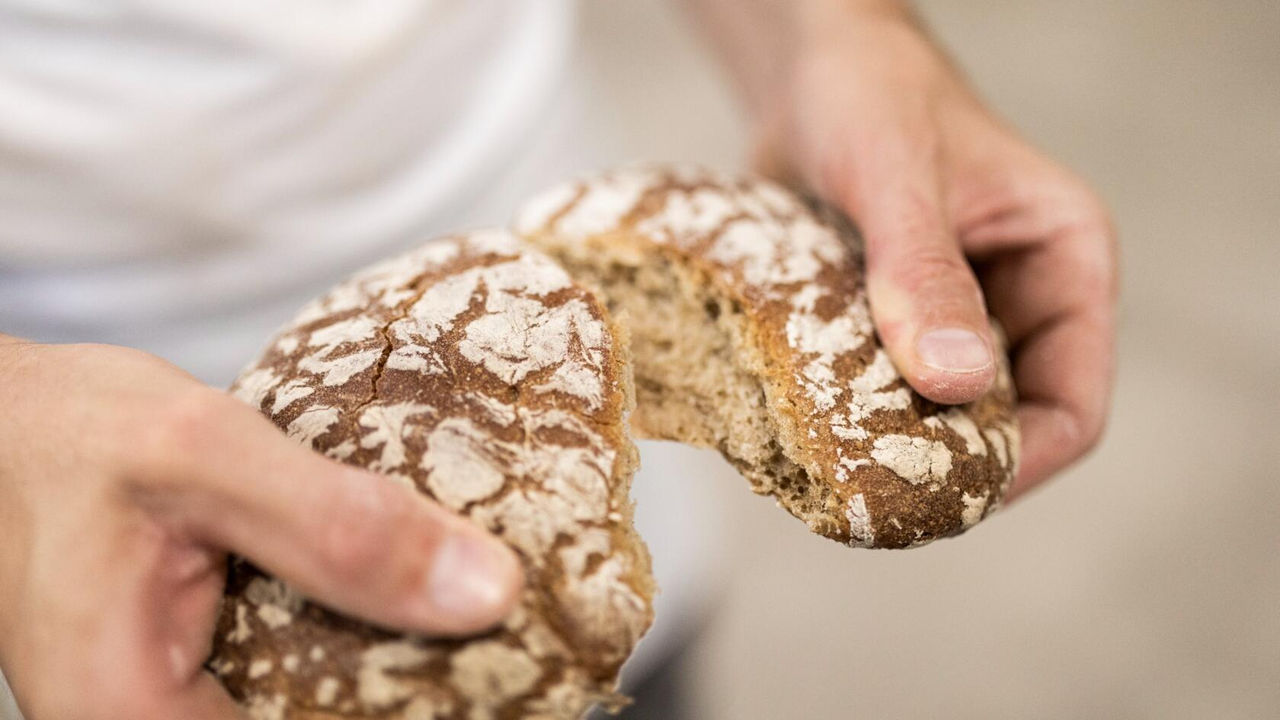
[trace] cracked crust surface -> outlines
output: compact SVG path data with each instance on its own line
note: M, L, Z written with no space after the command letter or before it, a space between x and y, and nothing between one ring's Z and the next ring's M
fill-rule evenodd
M1009 369L1003 357L994 389L972 404L946 407L917 395L896 371L874 332L863 281L860 239L845 218L767 181L723 176L702 169L640 166L561 185L532 200L516 215L516 230L559 259L581 282L597 287L630 334L639 402L633 425L640 434L718 448L750 481L757 492L769 495L818 534L859 547L910 547L964 531L993 511L1016 472L1019 439Z
M382 631L314 605L243 560L233 563L209 666L256 720L292 718L579 718L593 703L617 704L616 681L620 667L651 622L653 585L647 552L633 527L628 491L637 456L627 434L626 417L632 402L624 349L598 300L549 259L504 232L484 232L442 240L358 274L303 309L233 385L234 394L257 408L294 439L340 461L378 471L419 491L491 530L518 551L528 582L518 607L495 632L470 640L432 640Z

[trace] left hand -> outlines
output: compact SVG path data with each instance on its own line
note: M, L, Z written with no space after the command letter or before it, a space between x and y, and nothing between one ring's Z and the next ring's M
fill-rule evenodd
M985 392L994 378L993 352L999 351L988 325L987 307L1000 322L1010 342L1023 438L1022 464L1011 498L1039 483L1086 452L1101 435L1110 397L1117 287L1115 235L1103 205L1081 180L1028 146L987 111L945 57L907 13L862 13L834 4L829 13L812 15L802 27L789 69L779 74L765 102L755 102L760 129L757 161L767 173L805 183L848 212L863 230L866 246L868 292L877 329L894 362L913 387L927 398L946 403L968 402Z

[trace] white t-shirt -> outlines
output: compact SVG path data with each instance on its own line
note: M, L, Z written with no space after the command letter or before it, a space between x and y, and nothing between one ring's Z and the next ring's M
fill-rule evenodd
M373 3L332 0L0 0L0 331L43 341L99 341L145 348L222 387L302 303L361 266L443 232L506 222L517 201L540 186L596 165L571 118L581 98L565 80L572 44L572 0L379 0ZM645 445L644 467L634 482L639 524L653 551L659 583L659 622L636 657L641 672L678 640L716 582L716 523L705 485L733 472L705 452ZM3 689L0 682L0 720L7 720Z
M562 78L572 37L572 4L566 0L382 0L372 3L312 0L206 2L202 0L0 0L0 329L52 340L93 338L168 350L155 341L172 339L177 355L186 346L169 327L200 317L254 314L292 294L295 306L305 292L468 217L506 166L520 156ZM213 374L218 363L194 357L196 374Z

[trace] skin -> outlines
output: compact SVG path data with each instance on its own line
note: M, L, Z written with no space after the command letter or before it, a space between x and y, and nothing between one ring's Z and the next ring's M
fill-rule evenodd
M1004 329L1010 347L1022 435L1022 462L1009 498L1018 497L1086 454L1102 436L1112 387L1117 281L1115 233L1105 207L1084 182L1028 145L988 111L904 3L879 0L687 0L739 86L757 130L756 165L767 174L812 188L843 209L859 224L865 238L868 293L877 330L895 364L918 393L941 403L963 403L983 395L994 379L993 351L999 346L988 325L988 311ZM945 342L921 341L936 329Z
M515 602L522 578L513 553L479 528L394 483L303 449L246 405L154 357L124 348L88 345L40 346L0 335L0 507L0 580L0 661L28 720L112 718L233 718L241 716L218 683L202 671L225 578L226 552L240 553L325 604L386 626L442 635L467 634L488 628ZM448 565L448 573L432 573L438 562ZM445 547L458 554L442 560Z
M522 578L511 553L476 528L402 487L303 450L250 409L154 357L127 349L92 345L43 346L0 335L0 528L0 661L29 720L233 718L241 715L215 681L203 672L228 552L242 554L324 604L388 627L450 635L481 631L498 621L514 603ZM943 403L977 398L994 379L987 309L1002 323L1012 347L1024 446L1022 468L1012 493L1021 494L1086 453L1103 431L1111 384L1116 284L1114 233L1102 205L1081 181L1028 146L988 112L902 3L873 1L688 0L733 72L758 128L758 166L777 177L813 187L857 219L866 237L868 284L876 325L894 361L917 391ZM928 355L918 341L937 328L946 330Z

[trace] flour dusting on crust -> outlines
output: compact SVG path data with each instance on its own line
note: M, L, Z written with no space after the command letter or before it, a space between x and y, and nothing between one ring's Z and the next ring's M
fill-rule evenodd
M444 240L366 270L309 305L232 388L300 443L412 486L498 535L521 554L528 583L521 604L496 632L475 641L436 641L388 633L331 614L240 560L235 563L210 667L256 717L323 711L347 717L397 718L542 716L575 718L594 702L614 702L617 671L651 621L652 584L647 555L632 527L627 488L635 452L627 437L628 379L602 306L554 263L505 233L488 232ZM620 186L616 202L631 191ZM590 213L576 221L591 225Z
M754 368L791 461L803 467L812 481L830 484L829 521L817 523L832 537L858 545L911 546L966 529L975 513L988 512L1015 472L1017 437L1007 363L990 395L957 409L935 405L915 394L896 369L876 336L862 275L861 241L850 224L835 212L763 179L730 177L689 167L638 166L559 186L533 201L515 217L514 228L541 246L584 267L601 268L582 255L612 253L621 264L670 263L705 285L707 292L742 308L742 326L734 336L741 362ZM979 511L973 500L985 491L993 499Z

